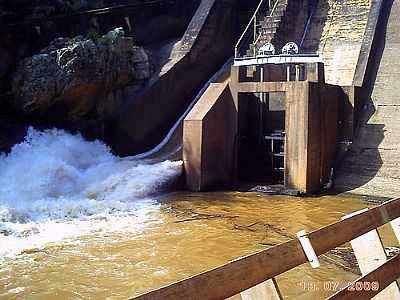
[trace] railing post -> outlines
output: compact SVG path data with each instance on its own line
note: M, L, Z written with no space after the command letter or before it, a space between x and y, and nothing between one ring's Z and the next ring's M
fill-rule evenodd
M333 295L325 300L337 300L370 299L375 299L381 292L398 278L400 277L400 255L397 255L386 262L381 266L377 268L365 275L361 277L344 287L339 291ZM379 285L376 283L379 282Z
M265 3L266 0L260 0L258 5L253 15L247 25L244 31L235 45L238 49L237 53L239 53L242 45L242 43L247 37L251 37L251 30L253 30L253 41L251 44L253 46L258 38L257 33L257 16L259 13L261 9Z
M227 300L242 300L241 294L238 294L236 295L226 299Z
M254 19L253 30L254 30L253 35L253 45L257 37L257 17L256 15Z
M396 219L392 221L391 220L391 225L396 236L400 244L400 218L398 218Z
M379 235L377 229L374 229L354 239L350 242L357 260L360 269L363 276L384 264L387 260L386 252ZM397 282L393 282L372 299L377 300L400 299L400 291ZM361 211L354 213L344 217L344 219L348 218L357 214L366 211L361 209Z
M228 300L257 300L261 299L270 300L281 300L283 299L276 282L274 278L272 278L253 287L234 296L227 299Z
M242 292L240 293L242 300L257 300L261 299L272 300L281 300L283 299L280 292L279 291L276 281L272 278L262 283L257 285L252 288Z

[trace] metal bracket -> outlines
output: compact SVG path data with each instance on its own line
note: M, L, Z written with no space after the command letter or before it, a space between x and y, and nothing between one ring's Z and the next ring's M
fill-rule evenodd
M318 257L315 252L305 230L304 230L297 233L296 234L302 246L303 250L305 253L312 267L312 268L316 268L320 267L320 263Z

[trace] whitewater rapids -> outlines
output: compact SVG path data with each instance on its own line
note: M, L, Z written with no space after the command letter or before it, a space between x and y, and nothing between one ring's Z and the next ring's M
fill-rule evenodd
M16 145L8 155L0 154L0 257L6 257L18 254L26 249L42 247L48 243L61 241L93 232L120 230L140 230L140 225L152 211L160 209L154 197L167 184L181 174L182 162L167 161L155 164L140 160L124 160L111 154L110 149L100 141L87 142L79 135L73 135L61 130L52 130L40 131L30 128L24 142Z

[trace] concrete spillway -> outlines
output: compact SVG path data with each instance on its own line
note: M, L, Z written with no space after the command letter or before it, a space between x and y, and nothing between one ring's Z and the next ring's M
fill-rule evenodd
M368 85L370 89L364 97L359 117L359 122L355 140L349 154L345 158L338 173L336 181L336 188L343 191L351 191L356 193L380 196L399 196L400 191L400 97L397 89L400 81L400 0L384 1L384 5L374 42L373 57L370 58L367 76L369 80Z
M218 69L231 55L232 50L231 46L234 34L234 25L232 18L235 11L235 1L229 0L218 1L214 0L202 0L186 31L181 40L171 48L163 65L159 67L145 89L133 97L128 99L120 114L115 118L111 131L109 144L113 146L114 151L120 155L124 156L147 151L157 145L173 126L178 118L183 114L198 91Z

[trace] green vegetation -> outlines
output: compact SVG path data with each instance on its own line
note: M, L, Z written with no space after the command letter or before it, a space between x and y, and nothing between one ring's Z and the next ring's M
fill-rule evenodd
M96 31L92 29L91 30L87 32L86 37L86 38L90 39L97 44L102 38L102 36Z

